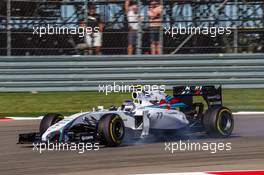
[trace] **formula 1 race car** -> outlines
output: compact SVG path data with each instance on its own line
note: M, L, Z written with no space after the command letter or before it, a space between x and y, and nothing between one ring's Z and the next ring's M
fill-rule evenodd
M227 137L231 135L234 125L234 121L231 110L222 105L222 101L221 86L177 86L173 88L173 96L170 96L158 90L154 91L133 91L132 96L133 100L125 100L120 107L112 107L108 109L101 109L91 112L85 112L77 113L65 118L60 114L54 113L46 114L41 121L38 133L32 133L20 134L18 143L55 142L63 143L76 142L99 142L104 145L109 146L117 146L122 143L125 135L132 132L132 138L144 138L151 134L154 135L158 132L169 131L172 133L185 129L192 132L206 132L209 136L218 137ZM202 96L206 103L206 111L203 102L193 103L193 96Z

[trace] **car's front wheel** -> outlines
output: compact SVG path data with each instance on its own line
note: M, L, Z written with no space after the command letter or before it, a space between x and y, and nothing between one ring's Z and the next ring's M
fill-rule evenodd
M40 127L39 130L41 135L46 132L47 129L51 126L63 119L64 117L63 115L56 113L49 113L45 115L42 119L40 123Z

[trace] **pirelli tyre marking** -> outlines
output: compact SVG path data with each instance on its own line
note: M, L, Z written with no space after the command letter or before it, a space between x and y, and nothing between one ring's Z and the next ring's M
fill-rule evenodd
M231 120L233 120L231 116L232 114L232 113L229 109L225 108L224 108L220 110L217 115L217 121L216 123L218 131L223 135L229 135L229 131L231 128L233 124L232 125L233 121Z

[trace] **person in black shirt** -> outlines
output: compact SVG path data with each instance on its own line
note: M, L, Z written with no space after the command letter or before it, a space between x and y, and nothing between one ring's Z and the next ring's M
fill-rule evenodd
M85 37L85 41L88 47L88 50L89 54L92 54L92 51L95 47L95 54L100 55L101 53L102 39L103 25L100 15L96 13L96 8L94 5L90 5L88 7L88 11L87 18L86 20L87 24L82 24L82 26L89 27L93 29L93 32L89 33L86 33Z

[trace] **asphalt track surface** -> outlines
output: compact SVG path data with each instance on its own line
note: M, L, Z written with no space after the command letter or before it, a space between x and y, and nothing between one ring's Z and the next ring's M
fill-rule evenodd
M40 120L24 121L0 121L0 174L7 175L23 174L28 175L59 174L74 174L78 175L89 174L110 174L114 175L119 174L156 173L204 171L237 170L264 169L264 115L244 116L235 116L235 125L233 137L226 139L211 139L204 137L194 137L189 142L209 142L221 142L225 143L229 142L233 145L231 151L220 151L214 154L207 151L176 151L172 154L165 150L164 142L143 144L128 145L116 148L102 148L98 151L87 151L80 155L77 151L46 151L40 154L39 152L33 151L33 147L29 145L22 145L16 144L18 134L33 131L37 131Z

